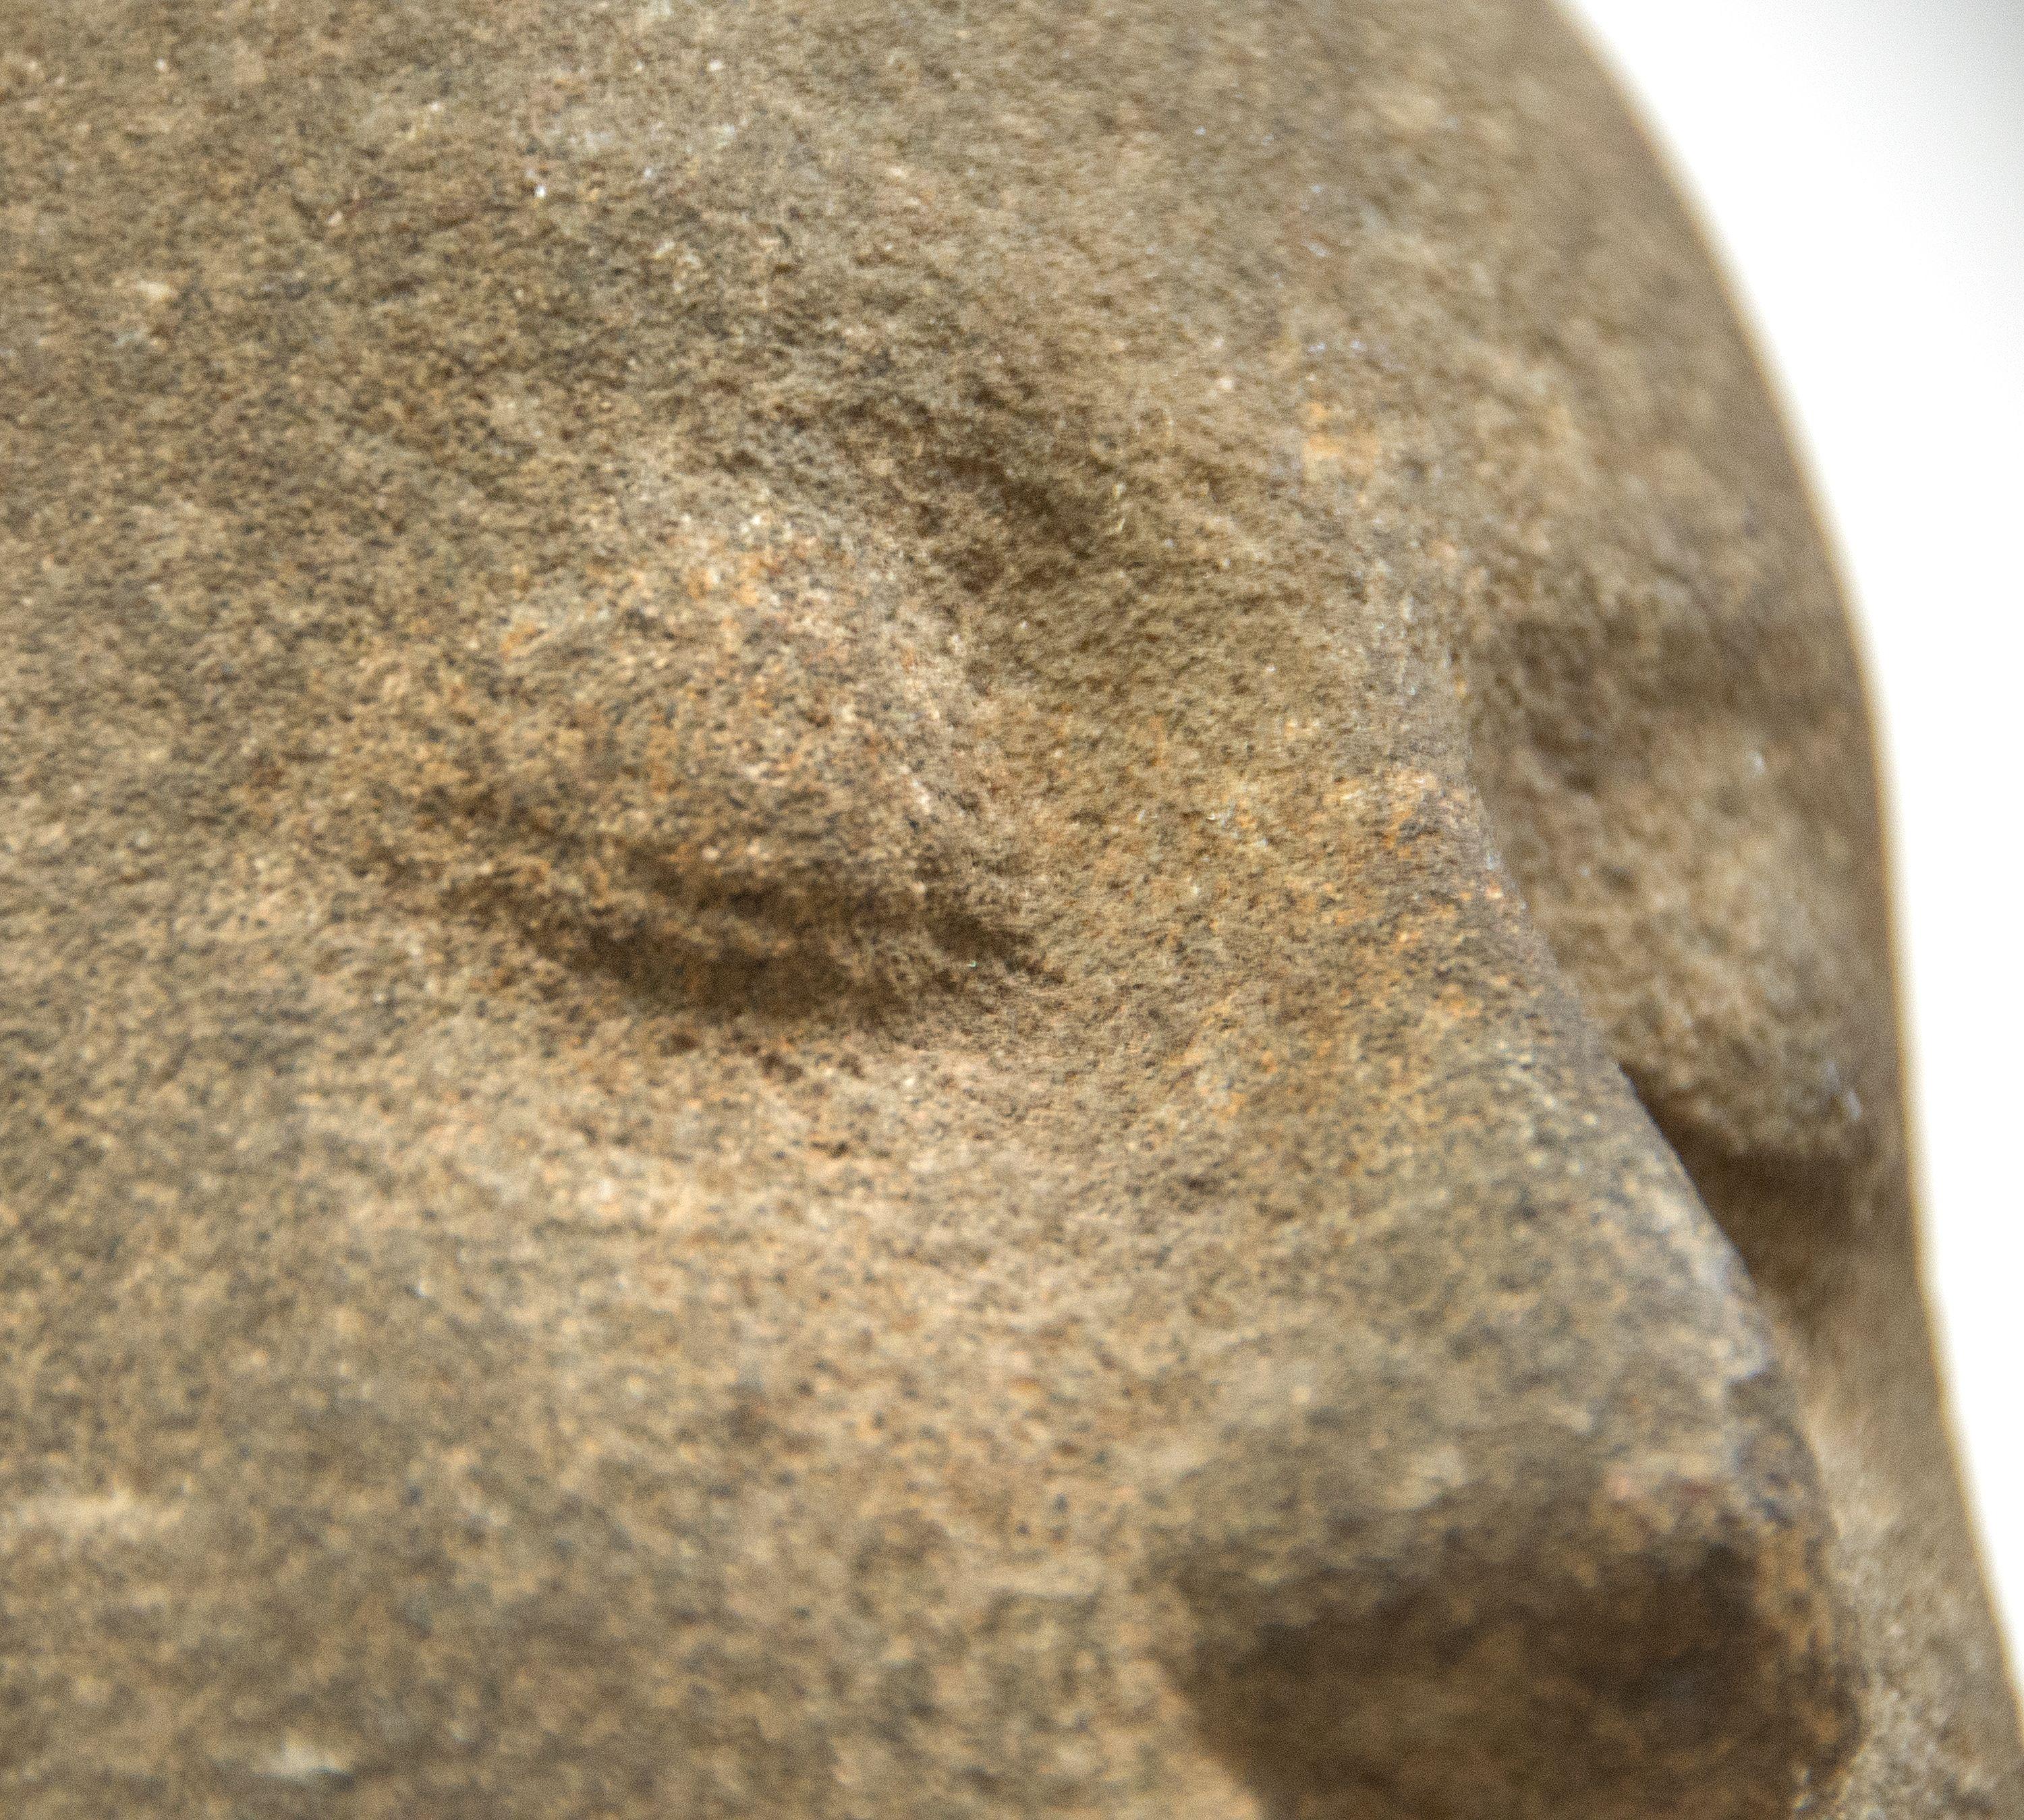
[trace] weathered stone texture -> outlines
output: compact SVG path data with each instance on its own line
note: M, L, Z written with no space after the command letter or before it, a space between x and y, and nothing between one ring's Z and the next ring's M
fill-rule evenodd
M10 1815L573 1820L1882 1820L2024 1816L2015 1718L1949 1456L1917 1280L1865 712L1834 584L1772 408L1704 255L1634 127L1564 28L1530 0L1180 4L866 0L0 2L0 1808Z

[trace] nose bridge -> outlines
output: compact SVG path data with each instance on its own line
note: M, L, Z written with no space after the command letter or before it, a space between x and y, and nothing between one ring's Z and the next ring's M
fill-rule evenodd
M1494 853L1481 804L1468 784L1409 769L1386 777L1363 811L1359 847L1365 912L1342 964L1356 977L1359 1047L1355 1070L1334 1083L1355 1139L1345 1158L1348 1197L1383 1231L1400 1296L1443 1332L1470 1331L1474 1349L1498 1359L1500 1402L1574 1392L1590 1430L1620 1423L1625 1446L1670 1419L1674 1445L1688 1439L1695 1415L1736 1382L1778 1375L1769 1337L1738 1259L1612 1056Z
M1365 925L1355 942L1362 1047L1336 1084L1348 1144L1336 1176L1308 1185L1315 1277L1340 1294L1293 1350L1230 1385L1217 1458L1175 1492L1162 1549L1179 1603L1179 1664L1211 1734L1285 1811L1344 1817L1725 1815L1772 1820L1822 1793L1847 1757L1856 1721L1853 1674L1828 1576L1828 1526L1789 1393L1740 1265L1599 1042L1488 848L1469 793L1420 775L1384 782L1363 813ZM1315 1786L1345 1789L1338 1806L1311 1806Z

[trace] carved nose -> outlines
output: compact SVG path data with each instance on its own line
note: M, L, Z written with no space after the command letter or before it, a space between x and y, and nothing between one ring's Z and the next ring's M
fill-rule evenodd
M1588 1438L1505 1432L1422 1450L1353 1445L1333 1411L1247 1438L1194 1493L1190 1543L1171 1562L1188 1641L1180 1670L1212 1745L1287 1820L1783 1820L1830 1793L1853 1741L1852 1676L1823 1580L1818 1511L1772 1385L1760 1380L1732 1387L1729 1470L1714 1478L1622 1458Z
M1336 1273L1335 1305L1254 1346L1251 1379L1224 1384L1215 1453L1164 1488L1159 1554L1170 1598L1170 1661L1212 1745L1281 1820L1780 1820L1828 1800L1857 1733L1857 1672L1831 1582L1829 1526L1791 1394L1741 1267L1678 1165L1523 929L1480 933L1479 950L1502 977L1531 969L1503 1021L1399 1063L1389 1108L1363 1134L1364 1164L1315 1188L1314 1251Z

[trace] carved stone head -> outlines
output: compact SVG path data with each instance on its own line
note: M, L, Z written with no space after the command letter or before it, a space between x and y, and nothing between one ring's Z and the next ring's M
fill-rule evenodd
M334 1820L1944 1820L2024 1814L2015 1717L1955 1483L1920 1295L1866 712L1833 580L1779 426L1707 260L1634 126L1565 29L1534 0L295 0L0 2L0 1809L25 1818L332 1816Z

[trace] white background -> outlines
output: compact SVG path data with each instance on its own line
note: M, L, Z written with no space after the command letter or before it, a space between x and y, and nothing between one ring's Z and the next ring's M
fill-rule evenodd
M2017 1657L2024 1634L2024 1470L2018 1409L2024 1394L2024 0L1569 0L1637 98L1710 229L1784 396L1850 583L1883 731L1927 1218L1929 1275L1985 1550Z

